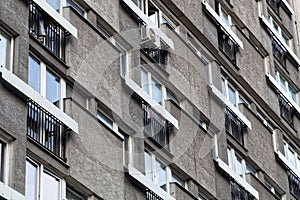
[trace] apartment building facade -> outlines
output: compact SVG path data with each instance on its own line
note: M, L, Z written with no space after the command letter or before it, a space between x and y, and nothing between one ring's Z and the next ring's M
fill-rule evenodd
M300 1L296 0L78 0L7 0L0 3L0 183L0 200L201 200L219 199L224 200L300 200L300 73Z

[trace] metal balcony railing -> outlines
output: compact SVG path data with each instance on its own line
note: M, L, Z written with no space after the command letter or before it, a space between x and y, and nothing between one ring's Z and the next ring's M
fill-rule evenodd
M286 52L281 46L278 42L273 39L272 44L272 48L274 57L279 61L282 66L286 67Z
M295 174L290 171L288 171L287 174L288 174L289 184L290 191L293 195L297 197L297 199L300 199L300 181L297 176L293 175Z
M57 156L65 160L65 135L64 133L67 128L64 124L52 115L39 105L33 101L29 99L27 102L27 136L37 142L43 146L48 150Z
M230 182L231 192L231 199L234 200L255 200L255 198L247 191L239 185L233 181Z
M66 37L68 34L68 32L52 18L45 12L36 4L30 1L29 6L29 33L34 37L49 50L57 57L62 60L64 61L65 59L65 45Z
M146 54L150 57L158 64L164 67L165 66L167 65L167 57L168 51L163 49L143 49Z
M277 14L279 14L279 10L280 2L282 0L267 0L267 2L270 6L276 13Z
M151 190L147 188L146 189L146 200L163 200L163 199Z
M143 104L142 103L143 114L143 118L144 134L146 137L150 137L153 139L162 147L168 148L169 141L169 137L171 133L173 125L153 111L149 105Z
M245 131L246 125L239 119L238 118L229 108L226 108L225 113L225 126L226 132L232 135L239 143L243 145L244 143L243 136Z
M237 47L233 40L230 38L228 34L224 31L222 27L219 26L218 29L218 44L219 48L226 56L227 57L235 64L236 64L236 53Z
M293 106L281 95L279 95L279 101L280 113L283 118L293 127L294 126L293 121L294 111L295 111Z

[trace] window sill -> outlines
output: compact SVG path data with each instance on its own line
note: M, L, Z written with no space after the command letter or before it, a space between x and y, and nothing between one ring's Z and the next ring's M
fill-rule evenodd
M251 123L234 105L230 102L229 101L214 85L210 84L209 87L209 88L213 94L217 97L236 115L248 128L252 129L251 124Z
M150 104L151 108L152 108L157 112L164 118L170 122L172 124L178 129L179 129L178 122L176 118L174 117L168 112L159 104L154 100L146 93L144 92L142 88L138 85L127 75L125 75L125 84L130 88L138 95L148 103Z
M259 200L259 195L258 191L255 190L250 184L246 182L246 180L236 174L233 170L229 168L230 167L219 158L216 158L215 160L218 166L219 167L224 171L231 177L241 186L245 188L245 190L246 190L250 193L258 200Z
M243 43L238 37L230 28L229 26L224 23L220 17L215 11L208 3L206 0L202 0L202 3L203 5L206 9L214 18L225 30L229 35L235 42L236 43L240 46L239 47L243 49Z
M60 14L49 5L46 1L40 0L32 0L41 8L56 21L62 26L71 34L76 38L77 38L77 29Z
M153 182L148 180L144 174L143 174L135 168L130 164L128 164L128 169L129 175L139 182L140 183L151 190L163 199L166 200L177 200L169 194L164 190L159 187Z
M11 199L26 200L25 196L13 189L7 185L2 183L1 181L0 183L0 189L1 193L0 196L1 200L3 198L8 200Z
M281 1L290 13L291 15L295 15L293 8L291 7L287 1L288 0L281 0Z
M59 120L75 132L78 133L78 123L73 119L46 99L33 89L31 87L18 77L3 67L1 66L0 68L1 78L8 82L11 86L15 88L27 97L31 99L57 118Z

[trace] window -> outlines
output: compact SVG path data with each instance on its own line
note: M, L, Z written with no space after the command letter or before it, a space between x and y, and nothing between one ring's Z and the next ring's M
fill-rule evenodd
M230 134L242 145L244 144L244 139L243 141L244 134L246 130L246 125L239 119L238 118L229 108L226 108L225 111L225 128L226 132Z
M290 41L287 35L278 24L274 20L270 14L269 17L269 21L274 30L277 32L280 38L277 38L281 40L289 46L291 46L290 43Z
M12 64L12 55L13 41L11 36L5 32L0 29L0 50L1 48L0 57L0 66L2 66L10 70L11 70Z
M172 182L175 183L179 184L180 186L185 187L185 181L178 176L173 170L172 173Z
M245 99L237 90L230 82L229 80L223 77L221 77L221 81L222 91L223 95L226 96L226 97L231 103L232 104L238 108L239 103L240 104L245 104L248 108L249 104Z
M299 178L289 171L288 172L289 185L290 191L291 193L296 196L297 199L300 199L300 182Z
M85 200L85 199L82 194L79 193L72 189L68 187L67 186L66 193L67 200Z
M297 171L300 172L300 159L299 155L300 156L294 149L291 145L284 140L284 154L288 161L291 166L294 167L295 170L299 170Z
M0 141L0 181L3 182L5 181L6 165L7 160L6 159L6 148L7 144L1 140Z
M29 56L28 67L28 85L32 87L32 88L58 107L62 108L63 105L62 98L66 94L62 94L61 91L66 91L62 88L64 84L65 85L63 80L52 72L43 62L38 60L38 59L31 55Z
M282 194L281 196L281 193L283 192L279 192L279 191L274 185L269 182L271 181L265 180L264 184L274 195L280 199L281 199Z
M105 115L100 111L98 111L97 115L97 119L99 120L106 126L110 129L112 130L113 128L113 121L111 120Z
M162 100L166 99L163 97L163 90L165 90L165 87L161 84L152 76L150 72L148 72L142 68L141 71L141 87L146 93L150 95L150 97L158 103L164 106L164 101Z
M286 52L280 44L280 43L273 38L272 41L272 49L274 57L276 58L283 67L286 67Z
M116 47L117 47L120 52L120 76L123 77L124 77L126 73L129 70L127 70L128 54L125 48L121 46L122 45L117 42L115 42Z
M35 200L39 199L40 195L42 195L42 199L45 200L58 200L62 199L61 196L61 179L60 179L45 169L43 165L40 165L30 159L26 159L26 178L25 193L26 199L31 200Z
M288 95L293 101L297 104L296 92L295 91L292 87L290 83L284 78L284 76L277 71L276 74L276 79L278 83L279 83L281 87Z
M245 179L246 174L252 174L255 176L256 176L256 172L252 166L248 163L232 148L228 146L227 149L228 165L232 170L236 172L236 174L240 176Z
M86 17L86 13L84 8L76 2L73 0L66 0L66 6L70 6L71 7L81 15L85 17Z
M236 183L232 181L230 181L231 197L232 200L253 200L255 199L251 194L241 187Z
M279 13L280 0L267 0L267 2L270 6L276 13L276 14L280 14Z
M47 3L57 11L59 12L61 7L61 5L59 4L61 4L60 0L46 0Z

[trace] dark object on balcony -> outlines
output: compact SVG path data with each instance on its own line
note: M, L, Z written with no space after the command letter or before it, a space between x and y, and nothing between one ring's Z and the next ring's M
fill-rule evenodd
M162 65L160 66L165 66L167 63L167 57L168 51L164 49L155 49L143 48L144 52L158 64Z
M286 99L281 95L279 95L279 99L280 113L283 118L293 127L294 125L293 123L294 109Z
M34 37L41 43L57 57L62 60L64 61L65 59L65 45L66 37L69 33L60 25L45 12L37 5L35 3L31 2L30 4L29 2L29 33Z
M218 28L218 42L219 48L226 56L227 57L235 64L236 64L236 55L237 47L236 45L229 36L223 29L220 25Z
M60 158L65 159L65 135L64 133L67 128L64 124L43 108L39 105L33 101L29 99L27 102L28 109L27 114L27 136L29 137L43 146L48 150Z
M290 192L298 198L296 199L300 199L300 181L297 176L296 176L290 171L286 172L288 173L289 184Z
M286 52L281 46L274 38L272 41L272 48L274 57L280 62L282 66L286 67Z
M150 137L153 139L162 147L168 148L170 133L171 135L173 125L159 115L151 109L150 105L142 104L143 114L143 118L144 134L146 137Z
M230 182L231 192L231 199L234 200L255 200L255 199L252 195L239 185L236 183L232 181Z
M244 142L243 137L246 127L246 125L239 119L238 118L229 108L226 108L225 111L225 126L226 132L230 134L231 134L242 146Z

